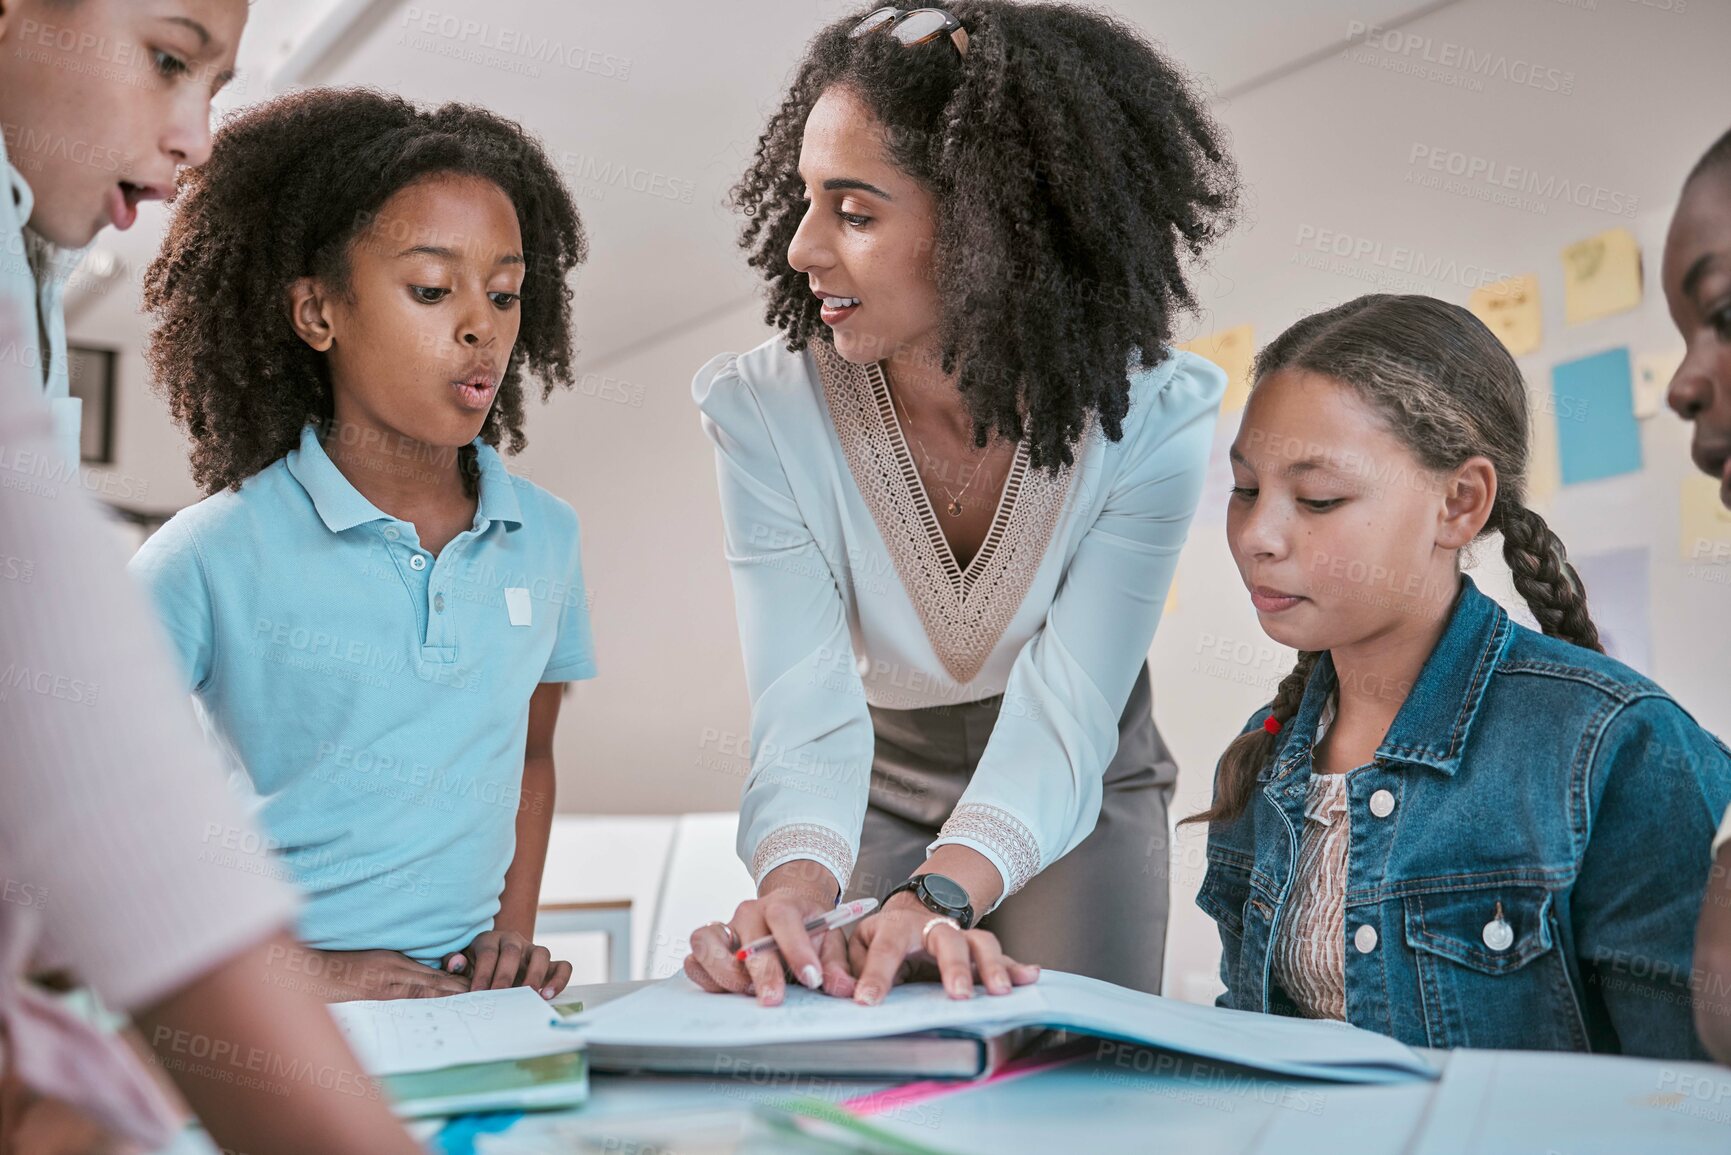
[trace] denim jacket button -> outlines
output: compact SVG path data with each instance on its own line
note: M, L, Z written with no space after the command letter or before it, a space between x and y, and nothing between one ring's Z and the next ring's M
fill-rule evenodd
M1379 818L1387 818L1395 808L1395 799L1391 792L1385 789L1376 790L1369 800L1369 808L1372 814Z
M1378 934L1374 927L1368 924L1362 924L1355 930L1353 938L1355 948L1362 954L1368 954L1375 950L1378 942Z
M1501 952L1508 949L1514 943L1514 935L1511 927L1504 917L1502 904L1499 900L1492 920L1485 925L1482 932L1482 938L1486 946L1493 952Z

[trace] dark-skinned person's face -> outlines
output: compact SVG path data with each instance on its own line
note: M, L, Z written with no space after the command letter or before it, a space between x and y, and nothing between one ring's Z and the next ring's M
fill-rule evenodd
M1694 426L1691 453L1693 464L1720 483L1720 500L1731 509L1731 163L1699 173L1686 187L1669 230L1664 253L1662 278L1669 314L1685 342L1685 356L1667 391L1669 407Z
M849 88L837 86L825 91L812 108L804 131L799 166L807 197L807 210L787 252L791 268L807 276L812 292L829 299L821 311L838 353L851 363L866 364L895 357L934 353L942 309L931 269L936 225L934 200L926 186L891 162L884 126Z
M503 190L488 180L471 175L441 174L422 179L396 192L350 246L348 284L334 287L305 277L293 287L293 320L304 341L327 356L334 393L334 415L338 425L357 425L432 446L462 447L479 435L509 363L520 327L519 299L526 269L516 208Z

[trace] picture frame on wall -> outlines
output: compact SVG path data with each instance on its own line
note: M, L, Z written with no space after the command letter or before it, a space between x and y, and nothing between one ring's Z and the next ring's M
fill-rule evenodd
M78 345L68 345L69 393L82 401L82 417L80 455L83 463L110 464L114 462L116 380L118 357L117 350Z

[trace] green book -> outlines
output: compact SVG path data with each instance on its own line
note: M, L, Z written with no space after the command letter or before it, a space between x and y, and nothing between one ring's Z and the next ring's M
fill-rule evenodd
M528 1111L566 1108L582 1104L588 1098L588 1064L585 1052L579 1043L573 1051L516 1060L459 1065L435 1070L386 1076L380 1081L398 1117L417 1118L503 1110Z

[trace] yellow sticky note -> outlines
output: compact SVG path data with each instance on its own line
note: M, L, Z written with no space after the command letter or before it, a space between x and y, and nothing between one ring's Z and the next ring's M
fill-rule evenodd
M1470 296L1468 307L1504 344L1512 356L1520 357L1535 352L1540 346L1542 334L1542 317L1537 275L1530 274L1510 278L1475 290Z
M1731 511L1721 503L1719 481L1702 473L1695 472L1684 476L1681 489L1681 555L1684 560L1702 564L1731 564Z
M1647 353L1636 358L1633 386L1634 416L1638 419L1646 419L1656 415L1664 405L1664 398L1671 380L1680 366L1683 356L1682 349L1666 353Z
M1619 226L1570 245L1563 252L1565 318L1568 324L1574 325L1634 309L1640 304L1642 293L1642 262L1639 244L1633 233Z
M1228 379L1227 388L1220 407L1224 413L1242 408L1247 400L1250 384L1250 374L1255 352L1253 326L1245 324L1214 333L1177 347L1196 354L1214 363L1226 372Z
M1174 572L1173 578L1169 586L1162 612L1163 618L1172 614L1178 606L1178 588L1177 573Z
M1559 442L1554 399L1548 391L1529 389L1529 446L1525 505L1537 509L1546 504L1561 488L1561 472Z

